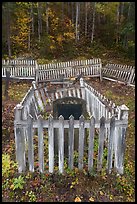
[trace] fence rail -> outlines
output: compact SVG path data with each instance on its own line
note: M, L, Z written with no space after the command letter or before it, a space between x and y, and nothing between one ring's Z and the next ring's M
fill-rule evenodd
M101 59L95 58L93 59L81 60L69 61L65 62L51 63L43 65L39 65L39 69L43 70L47 69L51 69L66 68L66 67L70 68L75 66L75 67L79 66L83 66L92 65L99 64L101 63Z
M2 60L2 65L5 66L19 65L35 65L36 64L36 60L22 59L14 59L12 60Z

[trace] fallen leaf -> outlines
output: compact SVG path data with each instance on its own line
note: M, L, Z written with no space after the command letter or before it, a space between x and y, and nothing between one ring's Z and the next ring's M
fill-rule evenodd
M111 201L113 198L111 194L109 198L110 198Z
M100 190L100 195L104 195L105 194L101 191Z
M81 202L81 199L78 197L76 197L74 201L77 202Z
M92 196L91 198L90 196L89 201L94 202L94 198Z

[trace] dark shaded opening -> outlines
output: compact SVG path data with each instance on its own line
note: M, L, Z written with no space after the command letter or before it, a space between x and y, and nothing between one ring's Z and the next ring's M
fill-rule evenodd
M65 120L68 120L70 116L70 115L74 115L73 116L75 120L79 120L79 118L82 114L82 104L57 104L58 118L61 114L63 116Z

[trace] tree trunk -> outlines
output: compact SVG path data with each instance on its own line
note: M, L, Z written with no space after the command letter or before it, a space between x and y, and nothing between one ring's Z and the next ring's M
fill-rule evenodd
M131 6L132 2L129 2L128 12L127 21L128 22L130 22L131 10ZM125 40L126 40L125 44L126 46L126 50L128 47L128 43L129 37L129 33L127 32Z
M121 12L120 17L120 21L121 23L121 19L123 16L124 6L124 2L121 2Z
M48 18L49 20L48 11L48 2L46 2L46 31L48 35L49 31L49 23Z
M91 45L93 43L95 32L95 6L96 2L93 2L93 13L92 17L93 15L92 22L92 27L91 40Z
M37 6L38 14L38 35L39 43L41 39L42 27L41 13L41 11L40 2L38 2L38 8Z
M10 58L11 56L11 39L10 38L11 32L10 25L11 27L10 22L10 17L11 19L10 14L10 2L7 2L7 38L8 50L8 54Z
M71 2L71 6L72 14L72 23L74 23L74 7L73 9L74 5L74 2Z
M32 21L30 22L32 22L31 26L32 30L32 34L34 34L34 20L33 7L33 1L31 4L31 17Z
M116 23L117 29L116 40L116 44L118 44L119 40L119 30L120 16L120 4L118 4L117 9L117 19L116 17L117 21Z
M85 2L85 36L87 36L87 6L88 2Z
M76 30L76 43L79 39L79 2L76 2L76 24L75 22Z

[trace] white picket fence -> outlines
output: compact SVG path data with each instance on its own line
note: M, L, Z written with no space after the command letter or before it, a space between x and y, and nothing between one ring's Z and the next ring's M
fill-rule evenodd
M112 102L107 103L107 99L94 89L86 83L85 83L81 77L80 82L80 88L76 87L63 89L59 89L54 93L47 95L47 91L45 87L41 88L35 83L37 82L32 82L32 86L20 104L15 107L15 115L14 128L15 132L16 152L16 158L18 162L19 166L19 172L25 171L26 167L26 153L25 146L28 145L28 154L29 170L34 172L34 158L33 135L33 129L36 128L38 129L38 139L39 169L42 173L44 169L43 138L43 132L44 128L48 128L48 137L49 167L49 172L53 174L54 168L54 128L59 128L59 150L58 148L59 156L59 172L63 174L64 168L64 128L67 128L69 133L69 143L68 150L69 148L68 162L69 160L68 166L73 168L73 163L74 129L79 127L79 149L78 168L81 169L83 168L83 158L84 146L85 128L88 128L89 132L88 161L88 170L90 171L93 166L93 158L94 136L94 131L97 127L99 131L98 140L99 138L98 156L98 160L97 169L101 170L102 166L102 162L104 143L105 140L108 140L108 149L107 168L109 172L111 172L113 160L113 150L114 152L114 166L119 174L123 174L123 168L124 150L126 129L128 124L128 109L125 105L119 106L114 106ZM41 116L37 116L40 114L40 110L46 110L47 97L49 102L49 98L51 104L56 100L64 97L72 97L81 98L85 100L87 104L87 110L90 116L92 116L90 120L85 120L82 115L79 120L76 120L71 116L69 120L64 120L62 115L59 120L55 120L51 115L48 120L44 120Z
M21 79L35 79L36 82L42 82L48 80L55 80L59 79L62 74L66 78L75 77L80 74L83 74L83 76L96 77L100 77L101 81L102 79L103 78L109 80L121 82L131 86L135 86L135 68L134 66L130 66L117 64L108 64L103 67L102 66L101 59L95 58L96 59L78 60L65 62L51 63L46 64L42 65L43 64L37 64L37 61L35 60L16 59L12 60L2 60L2 77L6 77L6 72L7 68L10 71L11 77L17 77Z
M40 81L46 80L55 79L59 78L61 74L65 74L65 77L69 78L70 77L76 76L76 74L83 72L83 74L90 75L96 75L101 77L101 61L102 60L94 58L96 59L83 60L71 61L65 62L51 63L43 65L39 64L38 65L36 60L21 60L17 59L13 60L2 60L2 77L6 77L6 69L10 70L11 76L18 77L22 79L29 79L31 78L39 82ZM89 68L91 67L88 65L90 65L94 68ZM35 79L35 75L36 75L36 79Z
M35 79L36 63L37 63L36 60L32 60L18 59L14 59L12 60L2 60L2 77L6 77L6 70L10 71L11 77L19 77L21 79Z
M102 72L103 78L110 80L114 80L113 79L121 82L128 83L126 84L130 85L134 86L135 84L135 67L133 66L122 65L116 64L107 64L106 66L102 68Z
M24 108L24 115L23 113L24 118L27 118L28 114L31 114L35 118L37 118L39 113L40 113L40 110L43 111L47 109L47 106L51 108L52 110L53 106L53 102L58 99L60 99L66 97L73 97L83 99L86 101L87 111L90 116L93 115L97 121L98 120L103 116L107 119L108 119L113 116L117 119L121 118L120 117L121 111L121 106L116 106L116 104L111 101L101 94L88 84L81 77L80 82L80 87L76 86L57 89L56 91L49 93L48 92L47 87L40 85L42 84L38 84L34 81L32 82L32 86L27 93L23 99L21 103L21 104ZM128 110L126 106L122 107L126 110Z
M79 87L72 86L74 87L59 88L55 91L50 93L48 93L47 87L43 86L42 87L42 83L38 84L34 81L32 82L32 86L24 98L21 103L25 108L25 112L27 115L29 114L31 109L32 109L31 106L34 106L33 115L31 111L31 115L35 118L37 118L38 113L40 112L39 109L43 111L47 109L47 106L50 106L52 110L52 107L53 101L66 97L74 97L78 98L83 99L86 101L87 109L87 111L90 116L93 115L97 120L103 116L107 119L111 117L113 114L117 118L119 118L120 112L120 106L116 106L113 102L109 100L84 81L82 77L80 80L80 85Z
M35 81L39 83L39 82L43 82L47 80L54 80L59 79L62 74L66 80L67 79L71 77L76 77L76 76L81 74L84 76L100 77L101 80L101 70L102 66L101 59L91 59L89 60L83 60L66 62L62 62L54 64L44 65L38 65L37 69L36 70L36 77Z
M44 143L43 132L44 128L48 128L48 154L49 166L49 173L54 173L54 161L55 157L54 152L54 128L59 128L58 154L59 172L62 173L64 172L64 128L68 129L69 140L68 147L69 151L68 156L68 167L73 170L74 164L73 160L74 156L74 129L79 127L79 134L78 163L78 167L81 171L83 167L84 145L85 131L86 127L89 131L88 140L88 169L90 172L93 168L94 152L94 141L95 129L98 128L99 130L98 140L99 144L98 147L97 170L101 172L102 166L103 154L105 138L105 129L107 128L109 129L109 133L107 151L108 151L107 158L107 169L110 174L113 164L114 159L114 166L118 174L123 174L124 151L125 149L125 139L127 124L127 120L115 120L114 116L109 120L105 120L104 116L98 121L93 117L89 120L85 120L83 115L78 120L74 120L73 116L70 116L69 120L64 120L63 116L59 116L59 120L54 120L51 115L48 120L43 120L41 114L38 118L37 121L33 121L33 118L30 114L26 121L22 121L21 114L23 106L19 105L15 107L15 120L14 124L15 130L16 152L16 157L18 164L18 169L20 173L26 170L26 146L28 146L28 156L29 170L33 172L34 170L34 157L33 134L33 129L36 128L38 129L38 148L39 168L40 172L44 172ZM114 158L112 157L114 153Z

